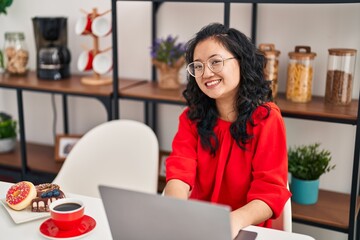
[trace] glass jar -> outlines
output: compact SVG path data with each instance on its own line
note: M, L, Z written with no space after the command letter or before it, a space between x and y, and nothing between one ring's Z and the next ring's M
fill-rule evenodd
M350 103L352 99L352 93L354 77L355 69L356 54L357 50L353 49L344 49L338 48L336 49L328 49L329 53L328 59L327 74L326 78L325 101L329 103L342 105L346 105Z
M4 51L5 67L6 72L10 74L18 75L22 75L26 74L29 56L29 53L26 46L24 33L20 32L6 32L5 35Z
M312 87L313 75L314 71L313 68L313 64L316 53L311 52L311 48L308 46L296 46L294 52L289 52L289 60L287 76L286 99L290 100L294 102L298 102L303 103L311 101L312 95Z
M264 43L259 45L259 50L263 52L266 60L266 62L264 70L264 78L269 81L271 81L272 97L275 98L277 97L278 89L278 80L279 60L278 60L280 53L280 51L276 50L274 44L268 44Z

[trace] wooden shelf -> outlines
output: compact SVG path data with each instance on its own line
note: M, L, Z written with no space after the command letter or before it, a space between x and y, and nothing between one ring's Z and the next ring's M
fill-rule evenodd
M275 101L281 110L284 117L294 117L302 119L308 119L332 122L346 123L355 125L357 120L358 100L353 100L350 104L345 106L329 104L325 103L324 97L317 96L313 96L311 102L305 103L297 103L287 100L284 93L279 93ZM119 91L120 98L126 98L136 100L146 101L163 102L173 104L186 104L186 102L182 95L185 86L183 84L178 90L166 90L158 88L158 84L155 82L143 82L140 84L123 89Z
M38 79L35 72L30 72L24 76L11 76L4 74L0 74L0 87L5 88L28 90L32 91L47 92L60 93L74 95L94 96L101 97L110 97L113 92L113 85L104 85L96 86L86 85L81 83L81 79L85 75L72 75L69 79L53 80L46 80ZM119 82L120 89L125 89L131 86L136 86L136 85L144 82L145 80L122 78L118 80Z
M357 116L358 106L359 100L352 100L350 104L344 106L325 103L324 97L317 96L313 96L311 102L305 103L297 103L287 100L284 93L279 93L275 101L281 110L282 114L286 117L307 118L317 120L347 123L355 125L357 120Z
M315 224L330 226L335 228L340 229L344 232L347 232L349 227L349 219L350 199L350 195L331 191L321 190L320 189L319 194L318 203L311 205L302 205L292 202L292 216L294 221L317 223ZM358 200L357 208L356 212L359 212L360 205Z
M186 102L182 95L182 93L186 86L182 85L179 89L173 90L168 90L159 88L157 82L152 82L148 81L125 89L120 89L119 94L120 98L125 98L137 100L148 101L165 102L175 104L185 104Z
M62 165L62 162L55 162L54 147L52 146L40 145L42 144L26 143L27 153L27 163L30 170L35 171L53 174L56 175L59 171ZM21 157L20 146L18 143L14 151L8 153L0 154L0 167L8 168L17 169L21 172Z

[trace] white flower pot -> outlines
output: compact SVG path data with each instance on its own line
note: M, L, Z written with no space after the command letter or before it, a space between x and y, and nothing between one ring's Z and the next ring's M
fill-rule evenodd
M5 153L11 151L15 148L16 144L16 137L12 138L10 138L0 139L0 153Z

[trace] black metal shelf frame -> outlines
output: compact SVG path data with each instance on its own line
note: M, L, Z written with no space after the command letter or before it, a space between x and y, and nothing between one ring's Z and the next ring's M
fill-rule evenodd
M112 4L112 19L113 65L113 79L118 79L119 75L118 62L118 57L119 51L118 47L117 14L117 2L121 1L132 2L152 2L152 40L156 39L156 14L163 3L167 2L171 3L186 2L211 3L224 3L224 25L229 26L230 22L230 3L252 3L252 13L251 38L254 43L256 43L257 20L257 4L335 4L356 3L360 3L360 0L337 1L335 0L297 0L293 1L287 0L264 0L260 1L252 0L208 0L204 1L200 0L111 0ZM357 200L359 192L359 172L360 150L360 119L359 115L360 111L360 104L358 104L358 116L356 122L349 120L297 114L284 114L285 117L318 121L356 125L355 145L354 154L351 188L349 216L349 226L347 231L330 226L304 221L297 221L297 222L332 230L348 233L348 240L356 240L360 238L360 221L356 220L359 218L357 211ZM146 123L150 125L156 131L156 118L157 112L156 103L162 103L180 105L184 103L170 101L146 99L146 100L135 98L126 98L129 99L143 101L145 102L145 113ZM118 91L114 91L113 117L118 120L119 116L119 102L118 104L119 95ZM119 90L118 81L113 81L113 88ZM152 75L152 80L156 80L156 72L153 66ZM359 93L359 100L360 98L360 91Z

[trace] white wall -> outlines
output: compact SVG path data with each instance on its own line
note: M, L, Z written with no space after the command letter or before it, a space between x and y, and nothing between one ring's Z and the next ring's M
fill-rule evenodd
M257 43L274 43L277 49L281 51L279 85L280 92L285 90L286 70L289 52L293 51L295 45L309 45L317 55L315 59L315 79L313 87L313 95L324 95L326 74L327 49L336 47L353 48L360 50L360 30L358 26L360 22L360 4L306 5L263 4L258 7L259 18L257 36ZM74 26L78 17L82 15L80 8L90 11L93 7L97 7L101 13L111 8L111 1L97 0L56 1L52 0L18 0L13 3L6 16L0 15L0 47L4 43L4 33L8 31L24 31L30 54L30 69L35 70L35 46L31 18L35 16L68 16L68 41L72 56L71 72L76 73L76 62L83 43L91 47L91 41L88 37L78 36L74 33ZM289 146L318 142L322 143L322 147L331 150L334 164L338 165L335 170L321 177L320 184L322 188L348 193L350 189L355 131L353 126L292 119L285 119ZM150 79L151 67L149 51L151 31L150 27L151 11L151 4L140 2L119 2L117 5L118 13L119 51L120 76ZM166 3L160 9L158 16L158 36L164 37L169 34L178 35L180 41L186 41L208 22L223 22L223 4L179 3ZM28 140L53 145L52 123L53 117L50 94L25 92L24 99L26 133ZM69 110L71 133L81 134L100 123L106 121L106 114L101 104L90 98L70 97ZM162 149L171 150L171 141L177 129L177 117L184 107L163 105L159 107L159 139ZM251 4L232 4L230 25L250 36ZM347 239L344 234L294 223L294 231L306 233L320 240L335 240ZM120 100L120 117L143 121L143 104L136 101ZM16 95L14 91L0 89L0 111L4 110L17 117ZM62 133L61 97L55 96L58 113L56 129L58 133ZM360 61L356 62L356 70L353 91L353 98L358 98L359 89ZM111 36L100 40L101 48L111 45Z

